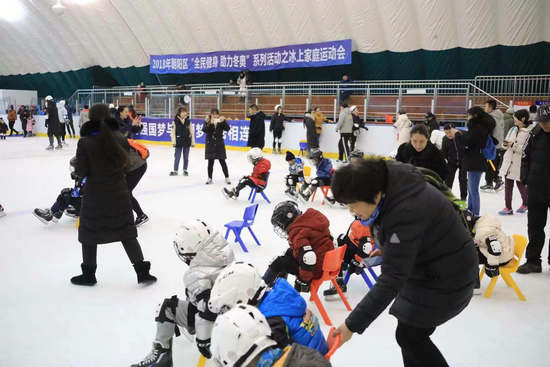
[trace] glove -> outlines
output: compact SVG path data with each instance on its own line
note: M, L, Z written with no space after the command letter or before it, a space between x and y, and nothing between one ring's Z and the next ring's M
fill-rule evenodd
M349 270L354 273L358 275L363 271L364 267L364 265L356 260L357 259L353 258L350 263L350 265Z
M347 246L353 245L353 243L347 234L340 234L337 238L337 243L338 247L341 247L345 245L349 245Z
M202 355L208 359L210 359L212 356L210 349L211 344L211 340L210 338L205 340L197 339L196 338L196 343L199 351Z
M485 272L487 275L488 276L492 278L498 276L499 274L499 267L494 265L485 265Z
M310 283L308 282L303 281L298 278L296 278L294 285L295 290L301 293L308 293L310 290Z

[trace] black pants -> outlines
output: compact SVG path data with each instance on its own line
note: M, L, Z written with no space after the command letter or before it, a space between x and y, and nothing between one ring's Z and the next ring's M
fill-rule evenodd
M350 148L351 139L353 135L354 134L348 133L342 133L340 134L341 136L338 144L339 156L339 160L343 161L344 153L347 160L348 159L351 151Z
M541 253L544 246L545 238L545 229L547 222L547 217L550 206L550 195L547 188L545 193L541 193L539 188L537 188L527 185L528 197L527 201L528 205L528 231L529 243L526 250L526 254L527 262L534 264L541 264ZM550 262L550 253L548 261Z
M58 196L55 203L52 205L51 209L52 213L63 212L70 206L73 206L79 213L81 205L81 197L72 197L73 188L64 188Z
M65 123L60 123L59 128L59 136L63 142L65 142L66 128Z
M280 151L281 147L281 141L283 130L274 130L273 133L273 151L277 150L276 149L277 146Z
M27 135L27 119L21 119L21 120L22 131L25 138Z
M468 181L467 180L467 170L462 167L457 167L459 166L448 164L448 170L449 174L446 180L446 185L451 189L452 189L457 169L459 172L459 176L460 196L461 200L466 200L467 198Z
M297 175L290 174L285 177L286 186L289 187L296 187L296 184L300 182L303 177L303 173L302 175Z
M10 136L15 132L16 136L18 133L18 131L14 129L14 127L15 121L10 121L8 122L10 131Z
M263 277L264 281L269 285L272 286L277 278L282 277L286 277L288 273L297 276L299 272L299 265L298 261L294 258L292 249L290 247L285 253L285 254L274 259L272 263L269 265L267 270Z
M133 195L133 190L137 185L143 176L147 169L147 162L144 165L133 171L127 173L126 177L128 189L130 192L132 207L138 217L144 214L141 208L139 203Z
M497 182L502 180L498 175L502 162L505 151L504 149L496 149L496 158L492 161L495 168L494 171L492 167L489 162L487 162L485 176L485 180L487 185L492 185Z
M355 149L357 138L357 136L352 133L350 147L350 153L354 151Z
M132 264L141 263L144 259L143 254L137 238L121 241L123 245L125 251ZM84 244L83 242L82 247L83 264L95 266L97 263L97 244Z
M398 320L398 325L396 329L396 340L401 348L404 363L404 367L449 367L441 353L430 338L436 328L435 327L427 328L420 328L408 325Z
M75 130L74 125L72 120L68 120L67 125L67 129L70 135L74 137L75 135Z
M220 159L219 161L223 171L225 178L228 178L229 177L228 168L225 159ZM208 162L208 169L207 167L208 175L209 179L212 179L213 170L215 159L209 159Z
M61 139L59 136L52 133L48 133L49 142L50 146L53 146L54 142L54 135L57 140L59 146L63 145L62 144Z
M263 190L266 187L256 185L250 178L249 176L246 176L242 178L241 179L235 188L235 190L238 197L240 191L247 186L251 188L255 188L259 191Z

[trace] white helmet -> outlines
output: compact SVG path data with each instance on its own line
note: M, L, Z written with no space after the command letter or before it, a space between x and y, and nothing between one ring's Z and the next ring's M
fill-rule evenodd
M59 105L65 106L66 103L65 100L61 100L59 103L61 104Z
M259 148L256 147L251 149L247 152L247 157L250 162L250 163L255 164L257 160L259 160L263 155L262 150Z
M201 220L196 219L194 220L189 220L181 224L178 229L173 243L175 251L182 261L189 264L192 259L202 247L206 241L210 238L213 231L208 224Z
M212 287L208 306L211 312L218 314L224 313L237 304L243 304L256 305L263 296L267 287L261 276L253 265L245 262L237 262L228 266L221 271Z
M275 105L274 109L275 113L279 108L283 107L279 104L277 104L278 105Z
M48 101L53 100L53 97L50 95L49 95L45 97L45 101Z
M225 367L240 366L246 366L257 356L262 352L269 347L275 346L276 342L271 337L271 329L264 315L255 307L248 305L238 305L226 313L218 316L214 325L211 338L211 349L213 357L220 365Z

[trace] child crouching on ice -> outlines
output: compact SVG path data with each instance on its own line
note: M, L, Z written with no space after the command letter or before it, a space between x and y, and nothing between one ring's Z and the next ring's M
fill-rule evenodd
M303 200L307 202L313 193L321 186L330 186L334 170L330 159L324 158L321 150L317 149L312 149L308 158L312 161L316 168L316 177L311 180L311 184L304 183L300 191L300 196ZM334 201L330 201L331 205Z
M499 267L508 263L514 257L514 240L511 236L507 236L502 230L500 221L493 215L488 214L478 218L474 227L474 241L478 249L480 264L485 265L485 273L491 278L499 275Z
M258 189L256 191L262 191L267 184L267 180L271 166L270 161L263 157L262 150L259 148L253 148L246 154L249 161L254 167L252 174L249 176L243 176L235 188L231 189L223 188L222 192L226 198L230 198L237 199L241 190L247 186Z
M283 278L277 279L272 287L269 289L254 266L248 263L238 262L225 268L219 275L211 291L209 306L211 312L219 315L226 312L238 304L246 304L256 307L267 319L268 323L272 330L272 337L282 349L293 341L316 350L323 354L327 354L328 346L319 325L318 318L307 309L307 303L293 287Z
M276 258L269 266L263 277L265 282L271 287L278 277L286 277L288 273L296 276L295 289L300 292L309 292L310 284L313 279L319 279L322 275L322 267L325 254L334 248L333 240L329 230L329 220L320 212L311 208L302 213L298 207L297 203L292 201L285 201L278 204L274 209L271 221L274 227L274 231L281 237L287 239L290 247L283 255Z
M285 159L289 166L289 173L286 177L286 187L285 194L289 195L292 199L297 197L296 188L297 183L303 182L304 178L304 172L303 174L304 165L301 158L296 158L292 152L288 151L287 150Z
M211 331L217 315L212 313L208 307L210 291L220 271L233 262L234 256L232 249L220 233L201 220L192 220L184 223L180 226L173 244L178 257L189 266L184 275L185 293L185 299L179 299L176 295L166 299L160 304L156 314L157 330L151 353L133 367L172 367L172 339L174 335L179 336L180 332L178 326L184 328L186 333L194 335L199 352L206 358L210 358Z

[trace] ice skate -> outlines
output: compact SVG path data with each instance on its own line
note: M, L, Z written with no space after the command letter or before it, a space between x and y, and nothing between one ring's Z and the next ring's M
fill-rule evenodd
M186 170L183 171L183 176L188 176L188 171Z
M504 189L504 183L501 181L497 181L497 182L494 187L494 191L497 192L498 192Z
M323 292L325 299L329 299L333 296L338 294L337 290L336 289L332 283L331 283L329 288ZM347 286L344 281L343 277L338 277L337 276L336 281L343 293L347 293Z
M50 222L57 223L61 215L58 213L53 214L50 209L41 209L37 208L33 210L33 215L44 224L49 224Z
M493 192L493 185L489 184L488 184L485 185L480 187L480 190L484 192Z
M149 219L147 215L146 214L142 214L136 218L135 223L136 227L139 227L145 223L149 221Z
M169 176L177 176L178 175L177 171L171 171L169 174Z
M54 146L52 145L50 145L45 149L49 151L54 150Z
M131 367L173 367L172 356L171 339L169 345L166 349L158 342L153 342L153 347L151 352L143 360L136 364L132 364Z
M62 145L59 145L55 147L55 150L61 150L62 149Z
M213 183L212 179L210 177L206 182L205 184L208 185Z
M226 185L231 185L231 182L229 177L226 177L225 180Z
M79 216L79 211L75 208L71 206L69 206L65 211L64 213L69 217L74 218L78 218Z
M238 196L237 197L236 193L234 189L230 189L224 188L223 187L222 192L227 199L232 199L236 200Z
M149 261L143 261L136 263L133 265L137 276L137 280L138 284L142 284L147 285L151 284L157 281L156 277L150 274L150 270L151 264Z

